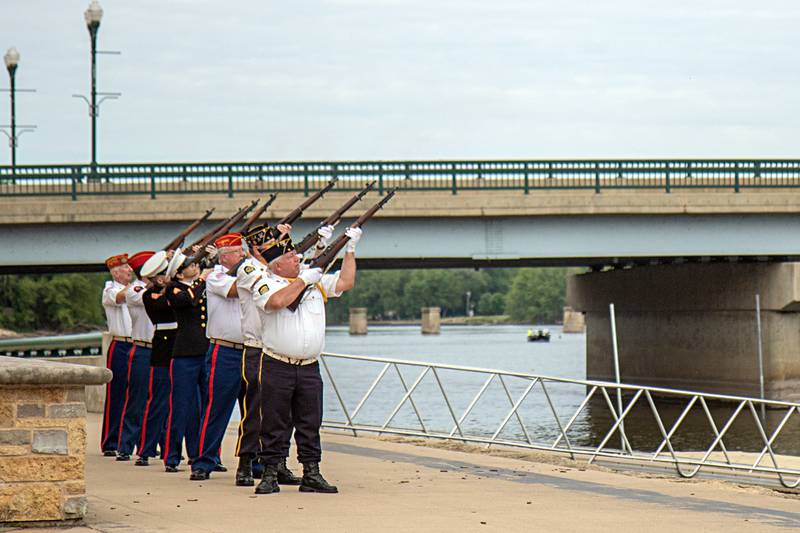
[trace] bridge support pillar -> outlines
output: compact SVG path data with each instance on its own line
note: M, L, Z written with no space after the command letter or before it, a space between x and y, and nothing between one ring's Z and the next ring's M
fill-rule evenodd
M441 315L440 307L423 307L421 310L421 330L423 334L439 334L440 332Z
M367 335L368 330L367 308L363 307L354 307L349 309L349 335Z
M771 399L800 401L800 263L727 263L708 264L662 265L575 275L568 280L567 301L573 309L584 313L586 320L587 378L613 382L614 371L608 303L615 303L621 374L623 382L724 394L759 396L759 375L755 296L760 295L766 397Z

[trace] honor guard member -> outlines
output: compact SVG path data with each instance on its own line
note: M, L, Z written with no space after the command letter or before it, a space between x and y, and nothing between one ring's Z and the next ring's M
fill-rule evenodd
M141 276L150 279L151 285L143 294L143 305L155 329L152 339L152 347L147 385L147 398L142 419L136 466L148 466L150 457L155 457L157 444L163 453L165 446L164 441L170 391L170 383L169 370L177 327L175 315L166 298L165 292L169 279L166 274L168 263L168 253L160 250L144 263L141 269Z
M121 426L120 437L117 450L117 461L128 461L139 438L144 408L148 397L148 382L153 333L154 327L144 308L143 297L145 292L149 287L149 282L142 279L140 271L145 262L154 255L154 251L142 251L128 258L128 264L138 278L129 285L126 292L126 302L132 323L133 348L129 351L128 362L128 383L124 405L120 419Z
M241 420L239 426L236 454L239 458L235 484L239 486L254 486L254 476L261 477L263 469L259 463L254 461L260 449L260 439L261 421L259 388L262 352L261 329L261 317L252 296L252 288L262 277L270 275L267 265L255 249L273 236L273 229L266 225L260 225L249 230L246 237L246 244L259 258L250 255L234 267L232 274L236 275L236 284L242 319L241 323L245 346L241 364L242 384L240 394L240 410ZM289 453L289 444L292 427L290 423L281 462L278 464L277 483L287 485L299 485L300 479L291 472L286 463ZM277 226L278 236L288 235L292 227L287 224Z
M185 437L187 451L190 461L198 456L199 423L201 404L201 390L207 378L205 370L205 357L209 344L205 334L207 319L205 284L206 270L201 274L198 264L177 249L170 262L167 273L173 280L166 290L166 298L175 314L178 325L170 368L171 387L164 455L165 472L176 472L181 459L182 445Z
M241 388L241 365L244 348L244 340L242 333L241 315L235 277L228 274L229 270L241 262L245 255L242 238L238 232L220 236L214 243L218 263L206 279L206 295L208 302L208 317L206 333L210 343L206 357L207 389L205 395L206 402L203 408L199 442L199 456L192 464L191 480L200 481L208 479L212 471L219 470L219 450Z
M277 470L290 423L294 424L299 463L304 464L300 492L338 493L337 487L330 485L320 473L321 447L319 431L322 422L323 388L318 359L324 347L325 323L325 301L330 297L337 297L354 286L356 273L355 246L361 235L360 228L349 228L345 231L349 238L341 272L323 275L320 268L300 269L301 257L294 252L290 238L279 240L261 254L268 260L272 275L264 278L254 287L253 298L258 307L263 310L262 321L263 360L261 373L262 449L259 456L264 466L263 476L255 491L258 495L278 492ZM302 299L294 313L286 307L301 295Z
M131 320L126 303L126 292L132 278L132 272L127 263L128 259L127 253L109 257L105 263L111 274L112 280L106 282L102 295L102 303L107 318L108 330L112 338L107 354L107 366L113 373L112 381L107 384L101 440L101 448L105 456L115 456L120 436L120 418L124 405L128 380L128 354L132 348L131 329Z

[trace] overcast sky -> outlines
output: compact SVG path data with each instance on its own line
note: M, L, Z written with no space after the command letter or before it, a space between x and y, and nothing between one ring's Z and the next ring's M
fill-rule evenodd
M172 161L236 161L362 159L673 157L797 157L800 110L800 3L796 0L546 0L237 0L100 0L105 13L100 31L99 49L122 51L120 56L99 56L99 91L122 91L122 98L102 104L99 122L99 162ZM14 45L21 53L17 88L36 88L38 93L17 95L18 124L37 123L38 132L21 136L18 163L86 162L89 158L89 120L86 104L70 95L89 92L89 38L82 15L90 0L0 0L0 51ZM1 93L0 124L10 121L6 93ZM4 142L0 164L9 164L11 158ZM0 76L0 87L8 87L7 76Z

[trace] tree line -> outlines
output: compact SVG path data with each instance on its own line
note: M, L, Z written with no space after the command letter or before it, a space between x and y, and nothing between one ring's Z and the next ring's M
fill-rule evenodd
M355 289L328 303L328 323L347 323L350 307L367 307L369 318L378 320L419 319L421 307L440 306L443 317L474 315L483 316L508 315L512 321L547 323L560 321L565 300L567 268L511 268L505 269L420 269L359 271ZM102 289L108 274L0 275L0 328L22 332L39 331L65 332L92 329L105 326L105 316L100 301Z

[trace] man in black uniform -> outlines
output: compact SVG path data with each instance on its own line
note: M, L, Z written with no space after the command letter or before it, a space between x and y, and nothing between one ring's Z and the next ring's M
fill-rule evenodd
M160 251L153 255L141 268L141 276L151 280L152 286L143 294L143 303L148 316L155 327L152 342L148 387L148 394L141 426L141 433L138 445L138 458L135 464L139 466L149 466L149 457L156 456L156 445L160 446L163 459L165 427L168 411L168 404L170 393L170 384L169 369L177 326L175 315L166 298L165 291L169 279L166 275L168 264L167 252Z
M199 421L201 410L201 391L207 378L206 373L205 357L209 342L205 334L207 317L205 291L205 281L208 271L201 273L198 264L177 249L168 267L168 275L175 280L166 287L166 298L176 316L177 330L170 370L171 387L164 457L165 472L177 472L181 458L182 444L185 436L188 456L191 460L199 455Z

